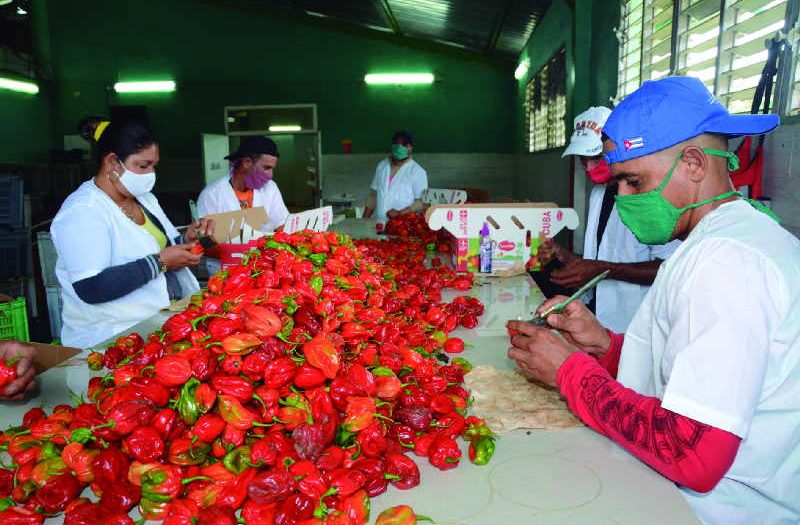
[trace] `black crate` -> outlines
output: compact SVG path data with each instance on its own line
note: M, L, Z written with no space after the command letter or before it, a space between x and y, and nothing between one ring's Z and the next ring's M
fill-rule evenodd
M31 238L29 230L18 230L20 231L6 232L0 231L0 279L11 279L21 277L28 277L32 275Z
M0 226L7 229L20 229L23 225L23 182L20 178L12 177L0 177Z

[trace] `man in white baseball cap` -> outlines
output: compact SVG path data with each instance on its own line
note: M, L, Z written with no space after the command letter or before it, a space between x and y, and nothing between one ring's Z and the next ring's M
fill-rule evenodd
M603 157L602 130L611 111L608 107L591 107L574 119L574 130L569 144L562 156L573 155L578 157L585 173L594 185L591 191L586 223L583 258L554 243L546 243L540 252L540 260L553 256L559 260L563 266L550 274L550 280L555 284L568 289L577 288L598 274L608 269L610 273L607 279L599 283L593 295L585 299L602 324L616 331L624 331L627 327L653 281L660 265L678 247L680 240L664 245L651 246L640 243L629 229L620 220L613 200L617 192L617 183L612 181L611 172Z

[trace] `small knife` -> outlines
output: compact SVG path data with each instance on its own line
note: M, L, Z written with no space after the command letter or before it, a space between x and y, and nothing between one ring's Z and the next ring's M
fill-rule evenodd
M605 270L590 280L568 298L565 300L552 306L534 317L527 322L537 326L547 326L546 319L548 315L555 313L560 313L572 302L594 287L611 272L609 270Z

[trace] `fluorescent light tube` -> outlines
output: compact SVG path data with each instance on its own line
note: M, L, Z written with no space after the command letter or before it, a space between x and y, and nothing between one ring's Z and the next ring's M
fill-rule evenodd
M32 82L16 80L4 77L0 77L0 88L20 92L31 94L35 94L39 93L39 89L38 85Z
M176 83L170 79L169 81L148 81L126 82L117 82L114 86L114 90L118 93L138 93L161 92L174 92L176 88Z
M271 132L288 132L301 131L302 127L299 125L272 125L267 128Z
M432 84L435 79L434 75L430 73L394 73L392 74L369 74L365 75L364 80L367 84Z
M514 72L514 77L518 80L524 77L527 73L529 69L529 63L530 65L529 59L526 58L518 65Z

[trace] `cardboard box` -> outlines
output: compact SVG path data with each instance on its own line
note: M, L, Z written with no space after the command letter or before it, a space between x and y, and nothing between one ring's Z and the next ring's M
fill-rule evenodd
M81 353L83 351L76 348L40 343L27 343L37 349L37 355L33 364L37 375L49 369L59 365L69 359Z
M434 205L426 213L426 219L432 231L444 228L454 236L451 254L453 267L458 271L478 272L479 268L479 233L485 221L489 226L490 236L493 244L492 275L514 275L523 273L530 258L535 256L542 241L555 235L565 227L572 229L577 228L579 221L576 210L568 208L559 208L553 203L518 203L500 204L483 204Z

